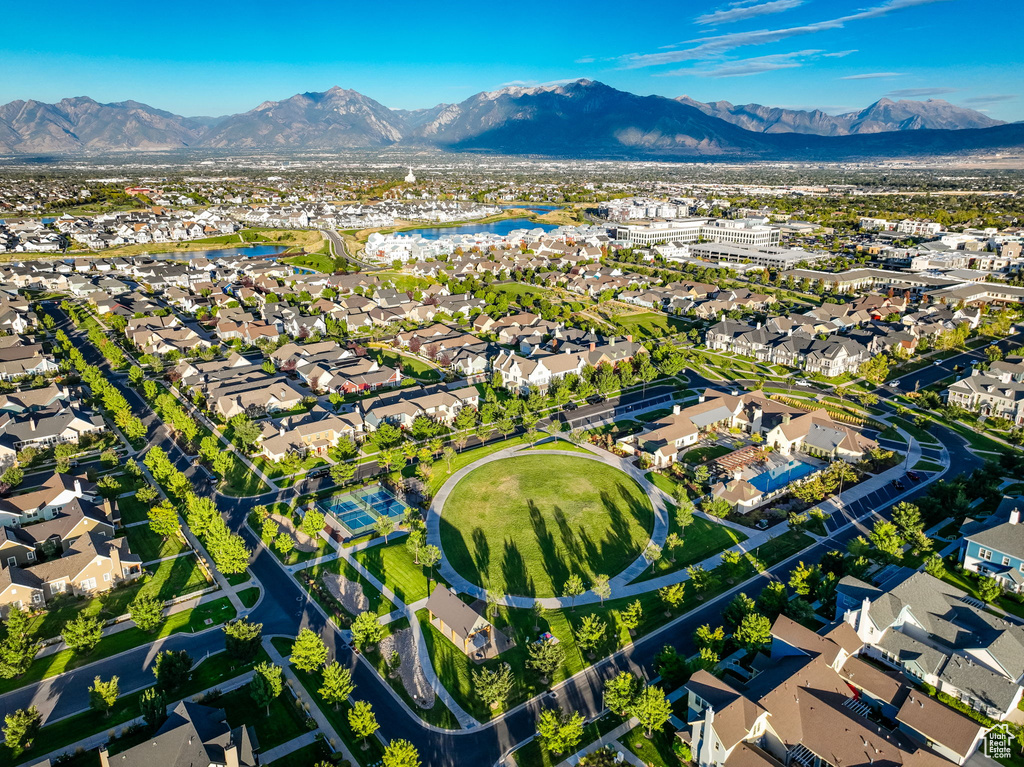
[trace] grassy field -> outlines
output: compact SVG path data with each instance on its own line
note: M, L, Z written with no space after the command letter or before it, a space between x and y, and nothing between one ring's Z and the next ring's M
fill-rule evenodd
M673 513L670 519L669 533L674 532L683 537L683 544L673 552L666 550L661 558L650 566L635 582L645 581L673 572L700 561L745 540L747 536L726 526L695 516L692 523L683 532L679 529Z
M398 598L408 604L428 596L430 588L439 581L447 585L443 579L438 579L435 572L433 579L426 568L416 563L412 554L406 546L406 538L402 537L387 544L382 544L356 552L354 556L357 561L395 593Z
M639 486L618 470L599 462L565 456L516 456L482 466L461 480L447 500L441 521L441 542L447 557L457 571L472 582L507 593L534 596L551 596L561 593L562 586L572 573L591 583L595 574L614 575L638 557L654 526L650 502Z
M620 743L642 760L646 764L656 764L662 767L682 767L683 763L673 751L673 746L676 740L670 724L655 733L649 740L641 727L635 728L620 739Z
M126 496L128 497L118 498L116 502L121 514L122 523L126 525L136 522L147 521L148 517L149 506L140 502L133 496Z
M909 420L894 415L890 420L890 423L902 429L920 442L927 444L932 444L936 445L940 442L934 437L924 428L918 426Z
M170 536L165 540L151 530L148 525L140 525L126 528L126 534L131 550L146 562L176 555L185 550L185 544L178 536Z
M922 459L915 464L911 469L915 471L941 471L944 467L939 463L925 459Z
M331 751L328 745L322 741L318 741L299 749L272 762L268 767L307 767L321 763L330 764Z
M643 312L637 314L615 317L612 321L619 329L620 333L632 335L636 342L690 330L691 324L685 320L664 314L652 312Z
M368 354L383 365L401 369L403 373L425 381L435 382L441 380L441 375L439 371L424 361L417 358L401 354L395 351L372 348L368 350Z
M574 452L589 455L593 455L590 451L583 447L574 444L565 440L558 439L553 441L550 440L542 443L522 448L521 452L525 451L546 450L556 450L566 452Z
M403 291L420 289L425 288L437 281L431 279L418 277L413 275L396 272L384 271L375 272L375 276L379 278L383 284L388 283L397 290Z
M443 461L438 462L435 472L429 483L429 492L434 496L452 474L456 473L462 468L495 452L518 445L522 446L526 444L525 438L521 435L503 440L499 440L483 446L459 452L451 462L451 469L449 473L447 464ZM403 476L415 476L415 466L410 465L403 468Z

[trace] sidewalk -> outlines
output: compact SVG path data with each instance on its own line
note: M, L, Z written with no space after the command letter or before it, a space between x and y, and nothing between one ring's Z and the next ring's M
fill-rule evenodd
M317 723L318 729L324 733L332 747L353 765L359 764L329 721L314 700L310 700L311 705L305 708L310 717ZM262 643L272 662L282 668L284 677L300 702L307 694L305 689L292 670L287 659L279 653L268 638L264 638ZM261 762L267 759L266 763L272 761L264 755Z
M261 764L269 765L281 758L312 744L316 742L317 738L322 732L318 729L299 736L289 741L274 748L259 754Z

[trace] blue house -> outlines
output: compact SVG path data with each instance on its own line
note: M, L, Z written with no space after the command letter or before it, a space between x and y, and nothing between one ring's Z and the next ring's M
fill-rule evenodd
M962 529L962 562L965 569L999 580L1006 590L1020 593L1024 587L1024 526L1021 522L1021 512L1016 503L1022 499L1006 499L999 509L986 519L978 522L967 522ZM1012 506L1007 511L1006 506Z

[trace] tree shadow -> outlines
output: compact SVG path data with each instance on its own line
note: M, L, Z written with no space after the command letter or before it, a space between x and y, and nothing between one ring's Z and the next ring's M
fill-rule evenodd
M536 592L534 581L528 572L525 561L516 543L506 540L504 546L504 551L502 559L502 573L508 594L530 596L534 596Z
M578 541L576 532L572 530L566 518L564 513L560 507L555 506L553 510L553 516L560 533L563 545L566 551L576 564L581 560L582 554L582 548Z
M473 558L475 565L483 580L490 581L490 546L485 532L479 526L473 529L471 536L474 553Z
M537 506L531 499L527 503L530 519L542 557L543 566L551 582L553 589L557 592L568 578L570 571L559 552L557 544L554 537L548 529L547 524Z

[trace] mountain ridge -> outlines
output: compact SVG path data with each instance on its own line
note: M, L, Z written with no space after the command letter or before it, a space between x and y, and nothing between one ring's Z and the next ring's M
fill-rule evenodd
M937 99L922 101L880 99L864 109L833 116L821 110L796 110L752 104L736 106L726 101L703 103L687 97L640 96L586 79L531 86L512 85L472 95L461 102L414 110L392 109L356 91L335 86L323 92L300 93L278 101L266 100L247 112L219 117L184 117L132 100L103 104L82 95L50 104L32 100L0 104L0 155L160 151L191 148L232 151L301 150L339 151L402 145L439 148L450 151L600 158L658 158L774 159L825 156L835 159L864 156L864 152L940 153L1024 145L1019 123L1003 124L980 113Z

